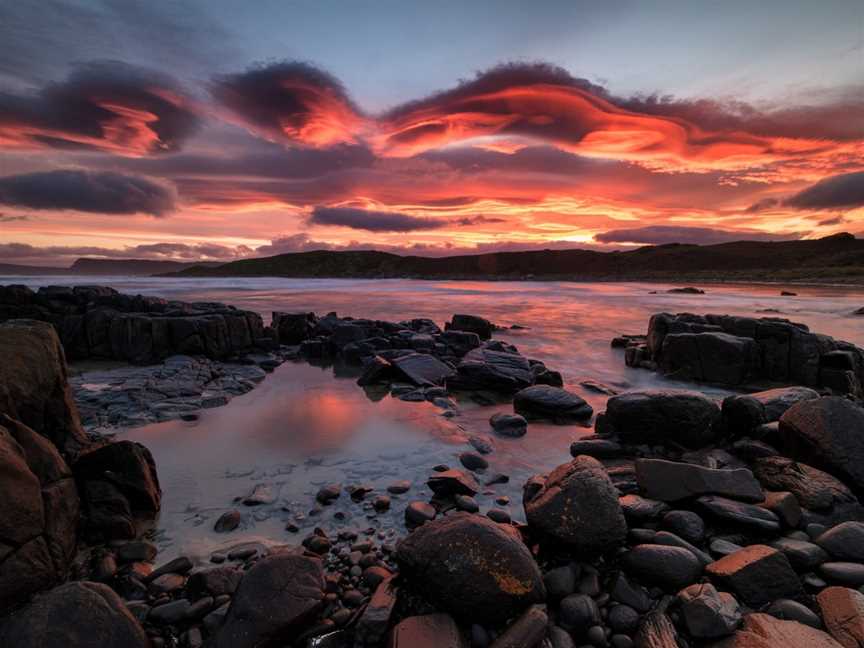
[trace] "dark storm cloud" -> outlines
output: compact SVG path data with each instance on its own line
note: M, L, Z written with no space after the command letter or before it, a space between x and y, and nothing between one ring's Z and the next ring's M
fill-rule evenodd
M164 75L116 61L100 61L78 66L65 81L46 85L36 95L22 95L0 92L0 141L10 148L78 148L136 155L176 151L198 126L200 121L192 109L190 102L174 80Z
M448 225L448 220L436 218L423 218L397 212L387 212L345 207L329 207L319 206L314 208L308 220L311 225L339 226L375 232L408 232L438 229Z
M69 210L113 214L147 213L156 216L163 216L174 210L176 197L173 188L147 178L126 175L110 172L92 172L77 170L58 170L10 176L0 178L0 203L25 208L41 210Z
M630 243L652 245L660 245L674 243L705 245L717 244L738 241L769 241L792 240L801 238L801 234L796 232L788 233L769 233L750 230L726 230L710 228L679 226L647 226L638 228L612 230L594 235L594 239L601 243Z
M824 209L831 209L854 208L864 206L864 172L856 172L826 178L803 190L786 200L784 204L795 208L819 210Z

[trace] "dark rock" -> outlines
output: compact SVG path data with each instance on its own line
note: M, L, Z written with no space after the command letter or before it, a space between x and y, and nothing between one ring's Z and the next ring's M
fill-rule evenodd
M148 648L150 643L139 623L128 610L122 600L108 587L101 584L79 581L62 585L38 597L26 607L0 622L0 646L14 647L115 648Z
M535 385L521 390L514 395L514 408L516 412L528 419L546 419L563 424L590 419L593 414L593 408L583 399L577 395L560 388L546 385Z
M487 435L471 435L469 438L469 442L480 454L491 454L494 450L494 441Z
M624 556L623 563L628 572L640 578L669 590L678 590L696 581L702 573L702 564L689 550L678 547L650 544L636 546Z
M638 627L640 615L635 609L627 605L619 604L609 608L607 623L614 633L632 634Z
M357 385L364 386L373 385L382 382L388 382L393 379L394 374L393 367L390 362L380 356L375 355L364 364L363 372L357 381Z
M780 433L783 438L785 454L791 458L810 461L839 477L858 491L864 492L864 435L859 431L864 430L864 410L846 398L838 397L826 397L801 402L786 411L780 419Z
M751 464L755 475L766 489L791 492L803 507L816 510L832 508L836 504L857 503L857 499L845 485L827 473L802 463L778 456L758 459Z
M459 470L451 469L432 475L427 482L428 487L437 495L446 496L461 494L473 496L480 491L480 486L471 476Z
M645 588L637 584L631 583L623 572L620 572L612 578L610 592L612 599L618 602L629 606L641 613L644 613L651 609L653 602Z
M449 376L453 375L454 371L451 367L441 361L434 356L426 354L414 353L393 358L389 361L398 374L402 375L407 380L415 385L422 386L442 385Z
M356 626L355 633L356 638L362 645L379 645L385 637L390 624L397 601L397 589L393 584L392 579L388 578L380 582L375 588L374 593L359 619Z
M677 633L674 626L669 618L662 609L657 609L644 616L635 637L635 644L640 648L680 648Z
M826 628L833 638L844 648L859 648L864 645L864 595L859 591L842 587L828 587L820 592L816 597L817 604Z
M492 508L487 511L487 517L495 522L503 524L508 524L511 522L511 518L510 514L506 511L502 509L498 508Z
M577 637L583 637L591 627L599 624L601 620L600 611L594 599L585 594L573 594L564 598L559 604L558 625Z
M856 562L864 562L864 523L851 521L832 527L816 538L815 542L836 560Z
M321 488L316 495L316 500L322 504L329 504L340 497L342 489L341 484L331 484Z
M239 511L235 510L228 510L219 517L214 526L214 531L221 533L229 532L235 530L240 524L242 517Z
M761 502L764 498L764 493L759 483L748 469L713 469L691 464L655 459L638 459L635 464L637 481L641 490L647 497L663 501L677 501L711 494L724 496L750 502Z
M454 502L458 509L470 513L475 513L479 511L479 505L473 497L466 495L459 494L454 496Z
M828 581L852 587L857 587L864 586L864 564L849 562L826 562L819 566L819 574Z
M460 617L483 622L509 617L533 603L543 602L545 591L538 567L515 529L494 523L486 518L465 513L457 513L425 524L417 529L397 545L396 558L402 575L406 577L411 586L424 593L431 603Z
M318 322L318 319L314 313L294 313L272 312L272 327L277 332L280 344L289 345L298 345L309 338Z
M457 625L449 615L439 613L408 617L402 620L392 629L389 640L388 648L467 648L467 644Z
M829 556L822 548L815 544L807 541L790 538L781 538L772 542L771 546L785 554L792 566L801 571L809 571L816 568L820 564L829 560Z
M435 508L431 505L425 502L416 501L411 503L406 507L405 514L406 524L409 526L415 526L423 524L434 519L436 514Z
M535 379L527 359L518 354L481 348L470 350L457 365L456 374L447 379L447 388L455 390L488 390L506 393L513 393L531 385Z
M527 431L527 420L522 416L517 414L495 413L490 419L490 425L497 434L507 437L520 437L525 435Z
M286 552L271 555L260 560L246 573L232 600L224 625L215 637L213 643L213 648L252 648L282 641L292 641L308 622L312 620L324 604L324 574L320 560Z
M710 584L705 583L691 585L679 592L677 597L681 607L681 612L688 631L695 639L715 639L732 634L742 622L742 616L738 603L733 596L725 592L719 592Z
M633 494L629 494L619 498L619 502L626 519L631 525L643 523L650 520L655 520L669 510L669 506L663 502L656 500L648 499L638 495Z
M130 441L124 440L95 447L81 454L73 466L73 471L79 483L95 480L108 482L116 488L128 501L132 511L152 520L159 511L161 504L161 492L154 460L149 450L141 444Z
M802 517L801 507L793 494L789 492L769 492L765 492L765 500L760 505L776 514L784 525L790 528L798 528Z
M628 529L618 499L617 492L604 468L597 460L587 456L580 456L557 468L543 481L538 480L539 489L526 484L523 501L527 519L530 526L568 544L576 550L590 554L604 553L612 550L623 543Z
M818 615L801 603L788 599L778 599L765 608L764 612L778 619L795 621L817 629L821 629L821 621Z
M235 592L243 577L243 572L236 567L225 565L226 566L209 567L193 572L188 579L187 586L189 592L198 597L209 595L216 596L231 595Z
M677 293L682 294L687 294L698 295L705 294L704 290L693 287L681 287L677 288L673 288L666 291L673 294Z
M450 331L450 330L468 332L477 334L481 340L490 340L495 327L490 321L478 316L463 314L455 314L450 322L445 324L445 330Z
M570 447L570 452L571 456L586 455L601 459L608 459L617 458L624 454L624 450L621 445L611 440L605 439L581 439L573 442Z
M636 443L671 443L693 448L701 447L715 440L719 427L720 409L716 402L698 392L682 390L630 391L608 399L606 413L598 418L597 431L603 434L614 434L626 441Z
M152 562L156 557L158 550L156 546L151 542L144 540L140 540L127 543L119 547L116 551L117 558L121 563L138 562Z
M749 394L732 395L725 398L722 404L722 413L724 421L733 433L748 433L755 428L766 423L777 421L792 406L802 401L817 399L820 395L815 390L805 387L786 387Z
M713 562L712 558L706 553L697 547L676 535L667 531L657 531L653 539L653 544L682 548L688 551L696 557L699 562L704 566Z
M191 604L189 600L182 598L154 606L150 611L147 619L149 623L160 625L173 625L185 620L187 617L191 608Z
M158 568L152 571L149 576L145 579L148 582L153 580L165 574L186 574L191 571L194 565L188 557L184 556L180 556L162 565Z
M703 541L705 533L705 526L704 522L700 516L694 512L683 510L674 510L667 513L663 516L662 521L663 527L679 536L688 542L694 544L699 544Z
M572 565L566 565L552 569L545 573L543 578L546 589L547 595L550 599L557 600L575 592L577 574Z
M489 465L488 461L476 453L464 452L459 455L460 463L467 469L473 471L481 471L487 469Z
M696 499L699 505L712 515L722 520L761 531L770 532L776 532L780 530L779 518L772 512L757 506L747 504L721 497L711 495L707 495Z
M780 598L800 599L804 596L801 583L785 555L777 550L765 545L750 545L713 563L706 568L706 573L713 581L733 591L749 606L758 607Z
M491 648L534 648L539 645L546 635L548 620L547 615L543 607L535 605L529 608L519 617L491 644Z
M794 621L781 620L767 614L755 613L746 615L742 627L731 637L715 644L712 648L770 648L782 646L784 648L840 648L839 644L828 635L821 631Z
M411 487L411 482L406 480L402 480L393 483L387 487L388 492L395 494L402 494L407 492Z

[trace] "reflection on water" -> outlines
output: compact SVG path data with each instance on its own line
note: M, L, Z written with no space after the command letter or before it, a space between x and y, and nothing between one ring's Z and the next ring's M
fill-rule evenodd
M169 422L128 430L124 436L146 443L155 455L164 492L164 508L159 525L166 560L178 552L204 555L229 539L232 544L253 535L284 543L295 538L283 529L288 521L302 527L400 528L405 503L431 496L424 483L435 463L457 464L471 434L491 434L487 421L492 412L510 410L509 404L487 407L460 401L459 415L449 420L429 403L407 403L357 388L351 371L323 369L303 364L287 364L276 370L260 387L221 408L205 411L198 423ZM864 345L864 319L849 314L864 304L863 290L845 287L794 287L797 297L780 297L781 286L757 285L708 286L706 295L665 294L668 285L543 282L434 282L395 280L183 279L97 278L122 291L192 301L221 301L260 312L268 322L272 310L329 312L388 320L427 316L440 324L456 311L482 315L501 325L520 324L528 329L503 332L498 336L564 374L566 384L602 412L606 397L586 391L577 383L587 378L622 387L679 386L648 372L625 367L620 352L609 348L609 340L619 333L643 333L650 315L658 311L782 316L808 324L814 330ZM511 479L477 497L484 511L502 494L513 500L507 508L516 520L521 518L521 486L532 473L544 471L566 460L570 441L591 431L581 427L532 424L524 439L496 439L487 476L500 471ZM414 482L411 492L394 499L390 513L375 516L369 503L354 503L345 495L318 515L309 515L318 488L327 483L368 484L383 493L388 484L401 478ZM225 536L212 533L214 519L233 505L244 511L243 530ZM246 495L257 483L270 485L274 502L248 508L233 500ZM17 284L81 283L80 278L17 278Z

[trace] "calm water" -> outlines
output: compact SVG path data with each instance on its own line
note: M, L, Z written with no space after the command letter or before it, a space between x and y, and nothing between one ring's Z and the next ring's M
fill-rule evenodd
M283 530L288 521L306 528L402 529L401 514L408 501L430 497L424 483L434 464L458 465L457 454L471 449L467 442L472 434L490 434L487 421L492 412L510 410L510 404L482 407L472 402L459 402L459 414L450 420L429 403L408 403L360 390L351 371L289 363L277 369L260 387L220 408L204 412L197 423L170 422L122 431L121 435L147 444L156 458L164 494L159 538L166 559L180 552L204 557L212 550L252 538L284 543L300 538ZM584 390L578 383L589 378L620 388L681 386L644 371L625 368L621 352L609 348L609 340L618 333L644 333L649 315L659 311L781 316L806 323L813 329L864 346L864 319L849 314L864 304L864 290L845 287L792 287L798 297L780 297L781 286L757 285L707 286L707 295L650 294L671 287L664 284L596 284L525 282L431 282L400 280L164 279L105 277L90 281L111 285L122 291L190 301L221 301L260 312L268 322L271 310L299 310L392 320L426 316L441 324L455 312L474 313L502 325L518 324L528 328L497 335L518 346L523 353L563 372L566 384L602 412L605 398ZM521 518L521 486L529 475L547 470L567 460L569 441L592 432L584 427L532 424L524 439L494 439L495 451L487 457L491 465L481 482L497 471L510 476L510 483L489 488L477 498L484 511L503 495L513 500L506 508L516 520ZM381 492L396 479L409 479L414 485L409 493L394 498L390 514L374 515L368 503L353 503L344 493L336 504L312 515L316 490L325 483L368 484ZM227 536L212 533L212 524L221 513L235 506L244 512L243 528ZM258 485L268 487L273 503L250 508L235 502ZM81 283L80 278L0 278L0 283L52 284Z

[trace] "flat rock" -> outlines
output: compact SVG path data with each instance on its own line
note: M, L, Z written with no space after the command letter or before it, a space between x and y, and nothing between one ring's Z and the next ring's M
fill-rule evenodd
M795 568L802 571L810 571L829 559L827 552L816 544L803 540L791 538L781 538L770 543L772 547L784 553Z
M731 590L747 604L753 607L759 607L779 598L801 599L804 594L800 580L784 554L773 548L763 545L751 545L722 558L706 567L706 574L716 583Z
M776 618L786 620L796 621L803 624L817 629L821 629L822 623L818 615L801 603L790 599L778 599L765 608L764 612Z
M767 532L778 532L780 528L779 518L773 512L760 507L713 495L706 495L696 499L699 505L712 515L720 519L754 529Z
M564 389L547 385L535 385L521 390L514 395L514 408L517 413L529 419L544 419L563 424L590 419L593 414L593 408L583 399L577 395Z
M748 502L761 502L765 496L759 483L749 469L714 469L687 463L676 462L658 459L638 459L635 464L637 481L642 492L649 498L672 502L704 495L718 495Z
M480 491L480 486L473 477L457 469L451 469L445 471L436 473L430 477L427 483L429 487L436 495L449 496L459 494L463 494L472 496L476 494Z
M406 355L392 358L390 362L397 372L402 375L405 379L418 386L425 386L442 385L449 376L453 375L454 371L451 367L432 355L426 354L413 353Z
M534 383L534 377L527 359L519 354L482 348L477 348L468 352L457 365L456 374L447 379L447 388L458 390L488 390L506 393L513 393Z
M843 587L828 587L820 592L816 597L817 604L826 628L833 638L845 648L861 648L864 644L864 595L859 591Z

